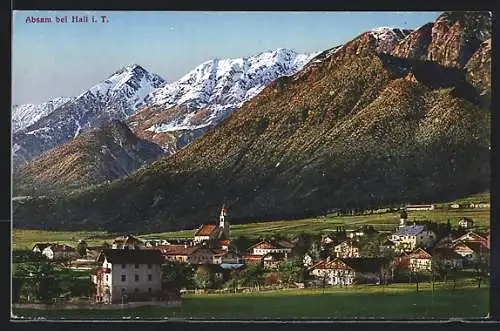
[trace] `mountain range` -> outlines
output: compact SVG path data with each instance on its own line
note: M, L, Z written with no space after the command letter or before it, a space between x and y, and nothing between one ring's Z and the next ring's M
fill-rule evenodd
M235 223L259 219L293 218L324 213L333 208L367 209L409 202L424 202L447 199L487 190L490 184L490 152L491 14L482 12L445 12L437 20L413 31L379 29L366 32L346 43L317 54L295 74L282 76L269 83L256 95L240 105L219 124L185 147L138 170L119 180L58 196L22 200L14 203L14 222L21 227L53 226L66 229L91 228L125 231L153 231L191 228L215 214L223 201L229 206ZM144 105L133 118L153 107L147 103L158 99L145 97ZM187 114L191 111L188 103L168 109Z

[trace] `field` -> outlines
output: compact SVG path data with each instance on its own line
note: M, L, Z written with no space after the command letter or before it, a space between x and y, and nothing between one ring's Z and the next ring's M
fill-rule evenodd
M372 214L352 216L331 216L313 218L298 220L291 220L260 222L247 224L231 224L231 236L235 237L242 236L253 237L266 236L274 234L296 234L302 232L306 232L314 234L331 231L335 231L336 226L342 225L347 229L354 229L364 225L373 225L376 230L393 230L399 223L399 213L385 213L383 214ZM488 228L490 223L490 209L471 209L451 210L438 209L431 211L408 211L408 220L431 220L440 223L446 223L449 218L453 227L457 227L459 220L463 217L468 217L473 219L478 229L482 230ZM138 237L151 238L192 238L194 234L195 230L184 230L184 231L157 233L144 235Z
M231 235L234 239L239 236L256 237L274 235L272 234L291 235L306 232L314 234L335 231L336 226L343 225L347 229L354 229L364 225L373 225L376 230L392 230L399 224L399 213L386 213L382 214L372 214L352 216L330 216L296 220L290 220L259 222L247 224L231 224ZM85 239L89 245L101 245L104 241L111 242L115 235L101 231L83 231L77 232L13 229L13 249L29 249L37 242L54 242L65 243L75 247L79 239ZM483 230L490 227L490 209L455 209L449 210L437 209L432 211L408 211L408 220L429 220L446 223L449 218L453 227L457 227L459 221L463 216L473 219L478 229ZM137 236L141 238L155 238L159 239L176 238L193 238L195 229L172 232L141 234ZM206 220L207 224L212 220Z
M233 294L203 294L183 296L183 307L168 308L155 306L129 309L103 310L89 309L83 310L43 310L15 309L14 315L25 318L42 317L49 319L120 319L124 317L134 319L138 318L155 319L161 318L176 319L306 319L318 318L322 319L363 318L393 319L480 318L485 317L489 311L489 289L487 285L477 288L473 282L462 281L454 291L451 283L436 283L436 291L432 292L430 283L421 283L417 294L414 284L395 284L387 286L362 286L347 288L328 288L324 291L320 289L286 290L278 292L245 293Z

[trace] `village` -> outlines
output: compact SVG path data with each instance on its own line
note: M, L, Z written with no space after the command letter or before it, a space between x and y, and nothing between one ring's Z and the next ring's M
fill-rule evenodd
M284 235L271 238L251 239L231 236L229 210L223 206L220 211L218 222L200 225L193 238L179 239L141 239L129 234L115 238L112 243L89 247L83 239L74 247L57 243L34 243L29 256L13 258L36 264L31 270L21 269L14 275L14 303L47 303L79 301L89 305L157 304L182 306L182 294L187 293L218 293L334 287L354 287L361 284L380 286L395 283L415 284L416 290L421 282L451 281L456 282L466 270L468 277L476 279L478 288L489 279L489 262L490 234L477 231L472 219L463 217L455 228L449 223L437 223L427 220L409 220L407 210L432 210L435 205L408 205L399 212L399 222L392 231L382 231L366 225L350 231L339 225L334 231L316 236L305 233L290 238ZM56 269L74 272L66 282L76 282L79 274L80 289L76 292L71 285L64 295L55 275ZM41 265L50 265L42 272Z

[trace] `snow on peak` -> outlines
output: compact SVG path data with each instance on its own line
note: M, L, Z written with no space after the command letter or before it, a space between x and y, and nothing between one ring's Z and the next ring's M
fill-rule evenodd
M376 43L376 51L384 53L389 53L396 44L410 34L413 30L408 29L404 29L392 27L377 27L366 32L375 39Z
M12 128L13 132L16 132L22 130L27 127L36 122L43 117L47 116L59 107L73 100L75 98L65 97L58 97L52 100L39 104L32 104L12 105L12 112L11 116L12 120Z
M178 118L168 123L162 123L150 128L152 131L159 132L192 129L212 125L227 117L230 113L263 90L266 85L279 77L291 75L301 69L315 54L300 54L284 48L263 52L254 56L231 59L227 58L210 60L201 64L175 82L163 85L145 98L144 106L161 106L167 109L179 105L187 105L187 113L180 114ZM203 115L195 115L195 111L202 108L207 108Z

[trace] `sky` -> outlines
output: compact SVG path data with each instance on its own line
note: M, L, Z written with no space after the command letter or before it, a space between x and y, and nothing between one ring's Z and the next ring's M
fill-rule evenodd
M103 80L126 64L135 63L171 82L178 79L201 63L214 58L233 58L250 56L279 48L286 48L305 53L319 52L341 44L370 29L384 26L414 29L434 20L439 16L439 12L181 12L177 11L123 12L15 11L13 15L12 58L12 104L40 103L59 97L77 96L87 89ZM71 21L72 16L95 16L96 23L56 23L56 17L66 17ZM52 23L26 23L28 17L51 18ZM102 23L101 16L106 16L108 22Z

